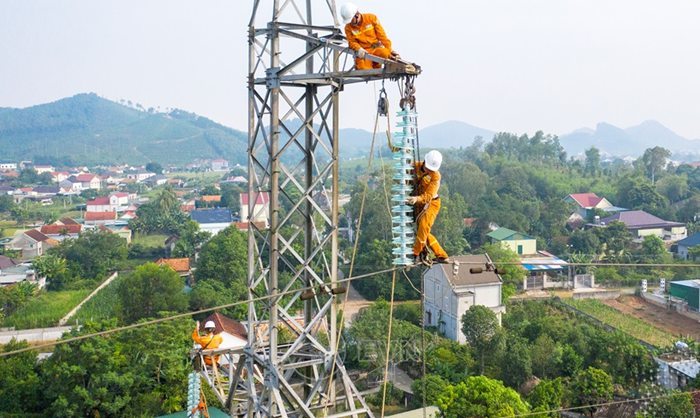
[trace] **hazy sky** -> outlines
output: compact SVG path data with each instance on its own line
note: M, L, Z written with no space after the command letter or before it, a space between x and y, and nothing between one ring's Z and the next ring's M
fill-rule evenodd
M419 63L425 72L416 81L421 127L456 119L491 130L523 134L542 130L547 133L562 134L603 121L625 128L653 118L686 138L700 138L700 46L700 3L696 0L577 0L432 0L357 1L361 11L377 13L395 47L405 58ZM0 5L0 107L27 107L90 91L112 100L127 99L146 107L181 108L241 130L246 130L247 28L253 1L233 0L1 0ZM376 84L350 86L341 96L341 126L373 129ZM396 98L396 88L388 90Z

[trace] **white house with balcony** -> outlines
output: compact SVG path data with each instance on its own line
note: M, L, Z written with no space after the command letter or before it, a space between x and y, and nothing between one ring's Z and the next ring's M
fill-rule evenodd
M256 200L253 206L252 214L249 214L249 205L250 201L248 193L240 193L241 218L242 222L252 221L254 223L265 223L265 228L269 228L270 206L269 194L266 192L262 192L254 194Z
M461 329L462 325L461 319L465 312L473 305L482 305L492 310L497 315L500 325L502 315L506 310L501 301L502 278L492 270L488 271L486 267L493 264L487 254L457 256L453 258L453 262L448 264L434 264L425 275L425 323L429 326L436 326L448 338L461 343L467 343ZM480 268L482 272L472 272L472 268Z

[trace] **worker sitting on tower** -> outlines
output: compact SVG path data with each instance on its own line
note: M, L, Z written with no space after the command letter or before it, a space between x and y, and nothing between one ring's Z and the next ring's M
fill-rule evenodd
M214 349L218 348L223 341L223 337L220 335L215 335L214 333L216 326L214 321L207 321L204 326L204 330L208 333L204 336L199 336L200 326L200 322L196 321L196 327L192 334L192 338L196 344L201 345L201 350ZM220 356L211 357L209 356L204 356L204 364L212 365L214 361L218 363Z
M433 150L426 154L423 162L414 162L414 196L408 197L407 203L414 206L414 211L417 215L417 229L413 252L416 263L426 262L426 244L433 252L438 263L449 263L448 255L430 232L441 206L438 193L441 179L439 171L442 161L442 156L440 152Z
M381 64L365 59L365 55L368 54L382 58L395 60L400 58L399 54L395 51L391 49L391 42L388 38L376 15L365 13L360 13L357 6L352 3L345 3L341 9L341 16L345 24L345 31L350 49L356 52L356 70L360 70L377 69L381 68Z

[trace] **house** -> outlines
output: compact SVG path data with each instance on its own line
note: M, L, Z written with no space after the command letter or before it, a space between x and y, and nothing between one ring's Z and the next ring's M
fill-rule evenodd
M141 182L146 179L155 175L155 173L153 173L142 168L135 170L126 172L127 179L131 179L136 181L137 182Z
M50 173L54 171L55 170L53 166L47 165L35 165L33 167L37 174Z
M268 228L269 226L270 206L269 195L267 192L260 192L255 194L255 203L253 206L252 213L249 212L249 197L248 193L240 193L241 221L245 222L251 220L254 222L265 222L265 227Z
M247 222L234 222L233 225L237 226L239 230L244 231L242 232L247 232L249 227L249 223ZM252 224L259 230L262 230L267 228L268 226L263 222L256 222Z
M20 282L24 282L25 281L36 284L39 290L46 285L46 278L39 278L29 263L22 263L16 260L9 259L3 256L0 256L0 287L10 286ZM9 260L11 264L3 263L4 259Z
M185 183L180 179L169 179L166 183L174 188L180 188L184 187Z
M213 171L224 171L229 169L229 164L227 160L221 159L216 159L212 161L211 166Z
M204 202L204 206L207 207L217 207L221 206L221 200L222 196L220 195L203 195L205 196L201 196L201 201Z
M142 181L142 182L147 184L151 187L155 187L156 186L165 184L168 182L169 178L166 176L158 174L159 175L153 175L143 180Z
M61 187L55 187L39 186L33 188L32 191L33 192L38 196L55 196L61 193Z
M657 375L658 379L657 383L667 389L684 389L690 381L700 374L700 364L693 356L686 352L676 352L672 353L666 353L654 358L659 367Z
M110 197L98 197L93 200L86 202L86 212L105 212L114 211L117 212L115 207L113 211L110 203Z
M62 218L59 220L55 222L55 224L64 225L79 225L79 223L72 219L65 217L67 218Z
M10 195L14 194L15 188L11 186L8 186L0 185L0 195L6 195L4 194Z
M613 221L625 222L628 230L632 233L634 241L642 241L646 235L655 235L665 241L670 242L680 241L688 236L685 223L666 221L644 211L638 210L632 211L620 212L600 220L600 222L586 225L588 228L597 227L606 227Z
M172 234L165 240L164 245L166 250L166 254L170 255L173 251L174 250L177 243L180 239L180 237L176 234Z
M61 171L59 172L55 171L50 173L54 182L59 183L71 176L70 173L66 171Z
M139 217L134 213L136 212L126 211L118 218L127 222L131 220L131 219L135 219Z
M82 230L82 225L77 223L65 225L63 224L54 223L49 225L44 225L40 227L40 232L48 237L56 240L57 241L61 241L67 238L78 238L80 233Z
M688 252L689 248L693 247L700 244L700 233L696 233L681 240L676 243L677 248L676 253L679 258L688 260L689 256Z
M233 221L231 210L227 208L221 208L217 209L195 209L190 212L192 220L198 222L201 230L210 232L212 236L217 234L220 231L230 226Z
M155 263L160 266L166 265L176 272L182 277L189 279L191 273L190 258L161 258Z
M575 209L574 213L578 215L575 219L586 219L593 210L596 209L606 212L626 211L628 209L614 206L605 198L599 197L594 193L580 193L578 194L571 194L564 198L564 201L574 203Z
M521 256L521 267L527 272L523 282L522 290L543 289L557 287L563 287L570 284L568 278L568 265L565 261L545 251L539 251L535 254L530 254ZM570 286L575 286L572 282Z
M487 254L467 255L454 257L452 264L435 264L425 274L425 324L429 326L436 326L448 338L465 344L466 340L461 330L461 319L464 314L471 306L476 305L486 306L496 314L500 325L502 316L505 312L505 307L501 302L501 294L502 278L492 270L484 270L480 273L473 272L472 267L478 266L484 268L493 264Z
M0 170L7 171L13 170L17 170L17 164L15 163L4 162L0 162Z
M82 190L89 189L97 189L97 190L101 189L101 179L98 175L94 174L80 174L76 176L76 180L82 183Z
M225 180L220 183L237 183L244 184L248 182L246 178L242 176L230 176Z
M0 255L0 271L13 267L22 263L21 261L12 259L3 255Z
M50 246L54 246L60 244L55 240L50 238L36 229L32 229L16 235L10 243L10 250L20 251L20 258L35 258L43 255Z
M700 311L700 280L693 280L671 281L669 291L671 298L677 298L683 300L687 304L687 308L696 312Z
M84 224L87 226L114 225L116 224L117 215L117 211L107 211L103 212L85 212Z
M527 235L505 228L499 228L486 234L490 239L492 243L501 243L520 255L537 254L536 245L536 239Z
M11 170L12 171L0 172L0 177L4 178L5 179L14 178L18 178L19 177L19 173L17 171Z
M110 194L109 199L110 197L110 205L116 208L117 211L123 211L129 205L129 201L130 197L129 193L121 192L115 192Z

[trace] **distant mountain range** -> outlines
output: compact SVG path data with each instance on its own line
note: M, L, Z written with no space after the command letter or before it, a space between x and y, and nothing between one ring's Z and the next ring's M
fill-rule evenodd
M22 109L0 108L0 161L32 160L41 164L66 165L85 165L121 163L142 164L152 161L162 163L187 164L198 158L205 159L224 158L233 164L246 164L247 133L221 125L201 116L182 110L173 110L167 113L150 112L125 106L90 93L77 95L54 102ZM603 154L641 156L648 147L663 146L677 155L694 156L700 160L700 140L687 140L655 121L647 121L639 125L624 129L600 122L595 129L583 128L560 136L560 142L569 155L578 155L595 145ZM458 148L471 146L476 136L482 137L485 142L491 142L495 132L458 121L449 121L419 129L422 148ZM340 156L344 159L364 156L369 152L372 136L371 132L353 128L340 130ZM377 134L377 147L386 145L384 131ZM301 121L290 121L288 127L300 126Z

